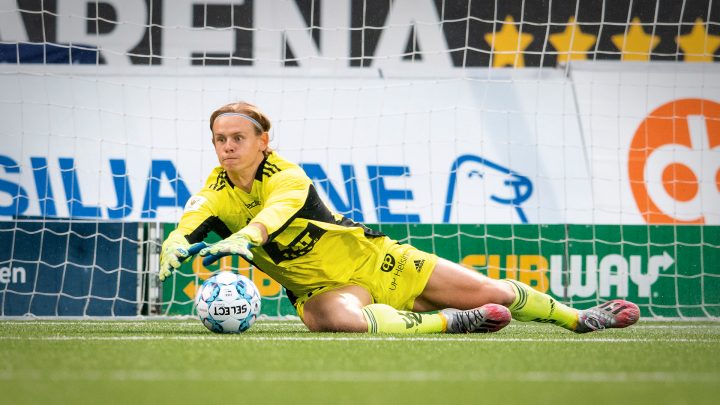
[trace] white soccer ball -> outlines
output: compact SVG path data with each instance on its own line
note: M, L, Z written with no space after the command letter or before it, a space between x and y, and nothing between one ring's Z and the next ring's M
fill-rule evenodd
M242 333L252 326L260 312L261 306L261 297L254 283L246 277L229 271L222 271L204 282L196 295L195 304L198 315L202 323L210 330L217 333Z

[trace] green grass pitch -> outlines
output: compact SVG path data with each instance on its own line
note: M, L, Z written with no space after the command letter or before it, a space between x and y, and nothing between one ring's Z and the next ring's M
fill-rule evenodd
M89 320L0 320L0 404L159 404L202 403L265 404L496 404L567 404L720 404L720 322L662 322L642 321L633 328L578 335L547 325L514 322L499 333L484 335L386 335L311 333L300 323L291 321L260 321L242 335L216 335L206 330L197 320L167 320L101 321Z

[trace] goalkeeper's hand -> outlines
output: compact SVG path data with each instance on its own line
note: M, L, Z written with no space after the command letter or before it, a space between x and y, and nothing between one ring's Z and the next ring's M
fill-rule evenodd
M162 245L160 262L159 277L160 281L163 281L171 275L173 271L177 269L186 261L208 245L204 242L200 242L192 245L188 243L184 236L172 232Z
M213 263L222 257L230 255L239 255L249 261L253 260L253 255L249 248L261 244L262 238L259 229L253 226L249 226L229 236L223 240L208 246L199 251L199 255L205 257L203 261L203 265L207 266Z

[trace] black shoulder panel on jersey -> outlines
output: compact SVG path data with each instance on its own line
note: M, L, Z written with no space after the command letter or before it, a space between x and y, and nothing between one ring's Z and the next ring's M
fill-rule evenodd
M282 170L276 165L272 163L268 162L267 157L265 157L259 166L256 172L255 180L262 181L263 176L270 177L276 173Z
M304 205L295 216L296 217L330 223L334 223L335 221L333 214L328 208L320 197L315 188L314 185L310 184L306 201Z
M211 184L209 188L215 191L219 191L226 187L226 185L231 185L229 186L234 187L234 185L228 176L226 171L222 170L216 178L215 183Z
M185 236L189 243L195 243L203 241L206 238L210 231L217 233L220 237L224 239L231 235L232 233L224 222L223 222L216 216L211 216L204 221L190 234Z
M312 184L310 184L305 203L296 214L291 217L275 232L268 236L268 240L272 240L276 236L286 229L295 218L301 218L329 223L335 223L335 221L331 211L327 207L320 197Z

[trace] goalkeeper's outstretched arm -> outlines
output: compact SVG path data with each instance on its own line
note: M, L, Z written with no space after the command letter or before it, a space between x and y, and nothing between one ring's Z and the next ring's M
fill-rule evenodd
M184 213L176 229L171 232L163 243L161 250L160 267L158 276L162 282L166 279L185 262L208 245L203 242L211 230L222 234L223 230L218 228L218 224L211 219L215 217L211 206L212 196L203 191L192 197L186 205ZM229 235L230 231L224 231L225 235Z
M232 255L239 255L249 261L252 261L253 255L249 248L264 244L268 236L266 227L260 223L255 222L249 224L239 231L231 235L223 240L208 246L199 251L200 256L206 257L202 263L206 266L213 263L223 256Z

